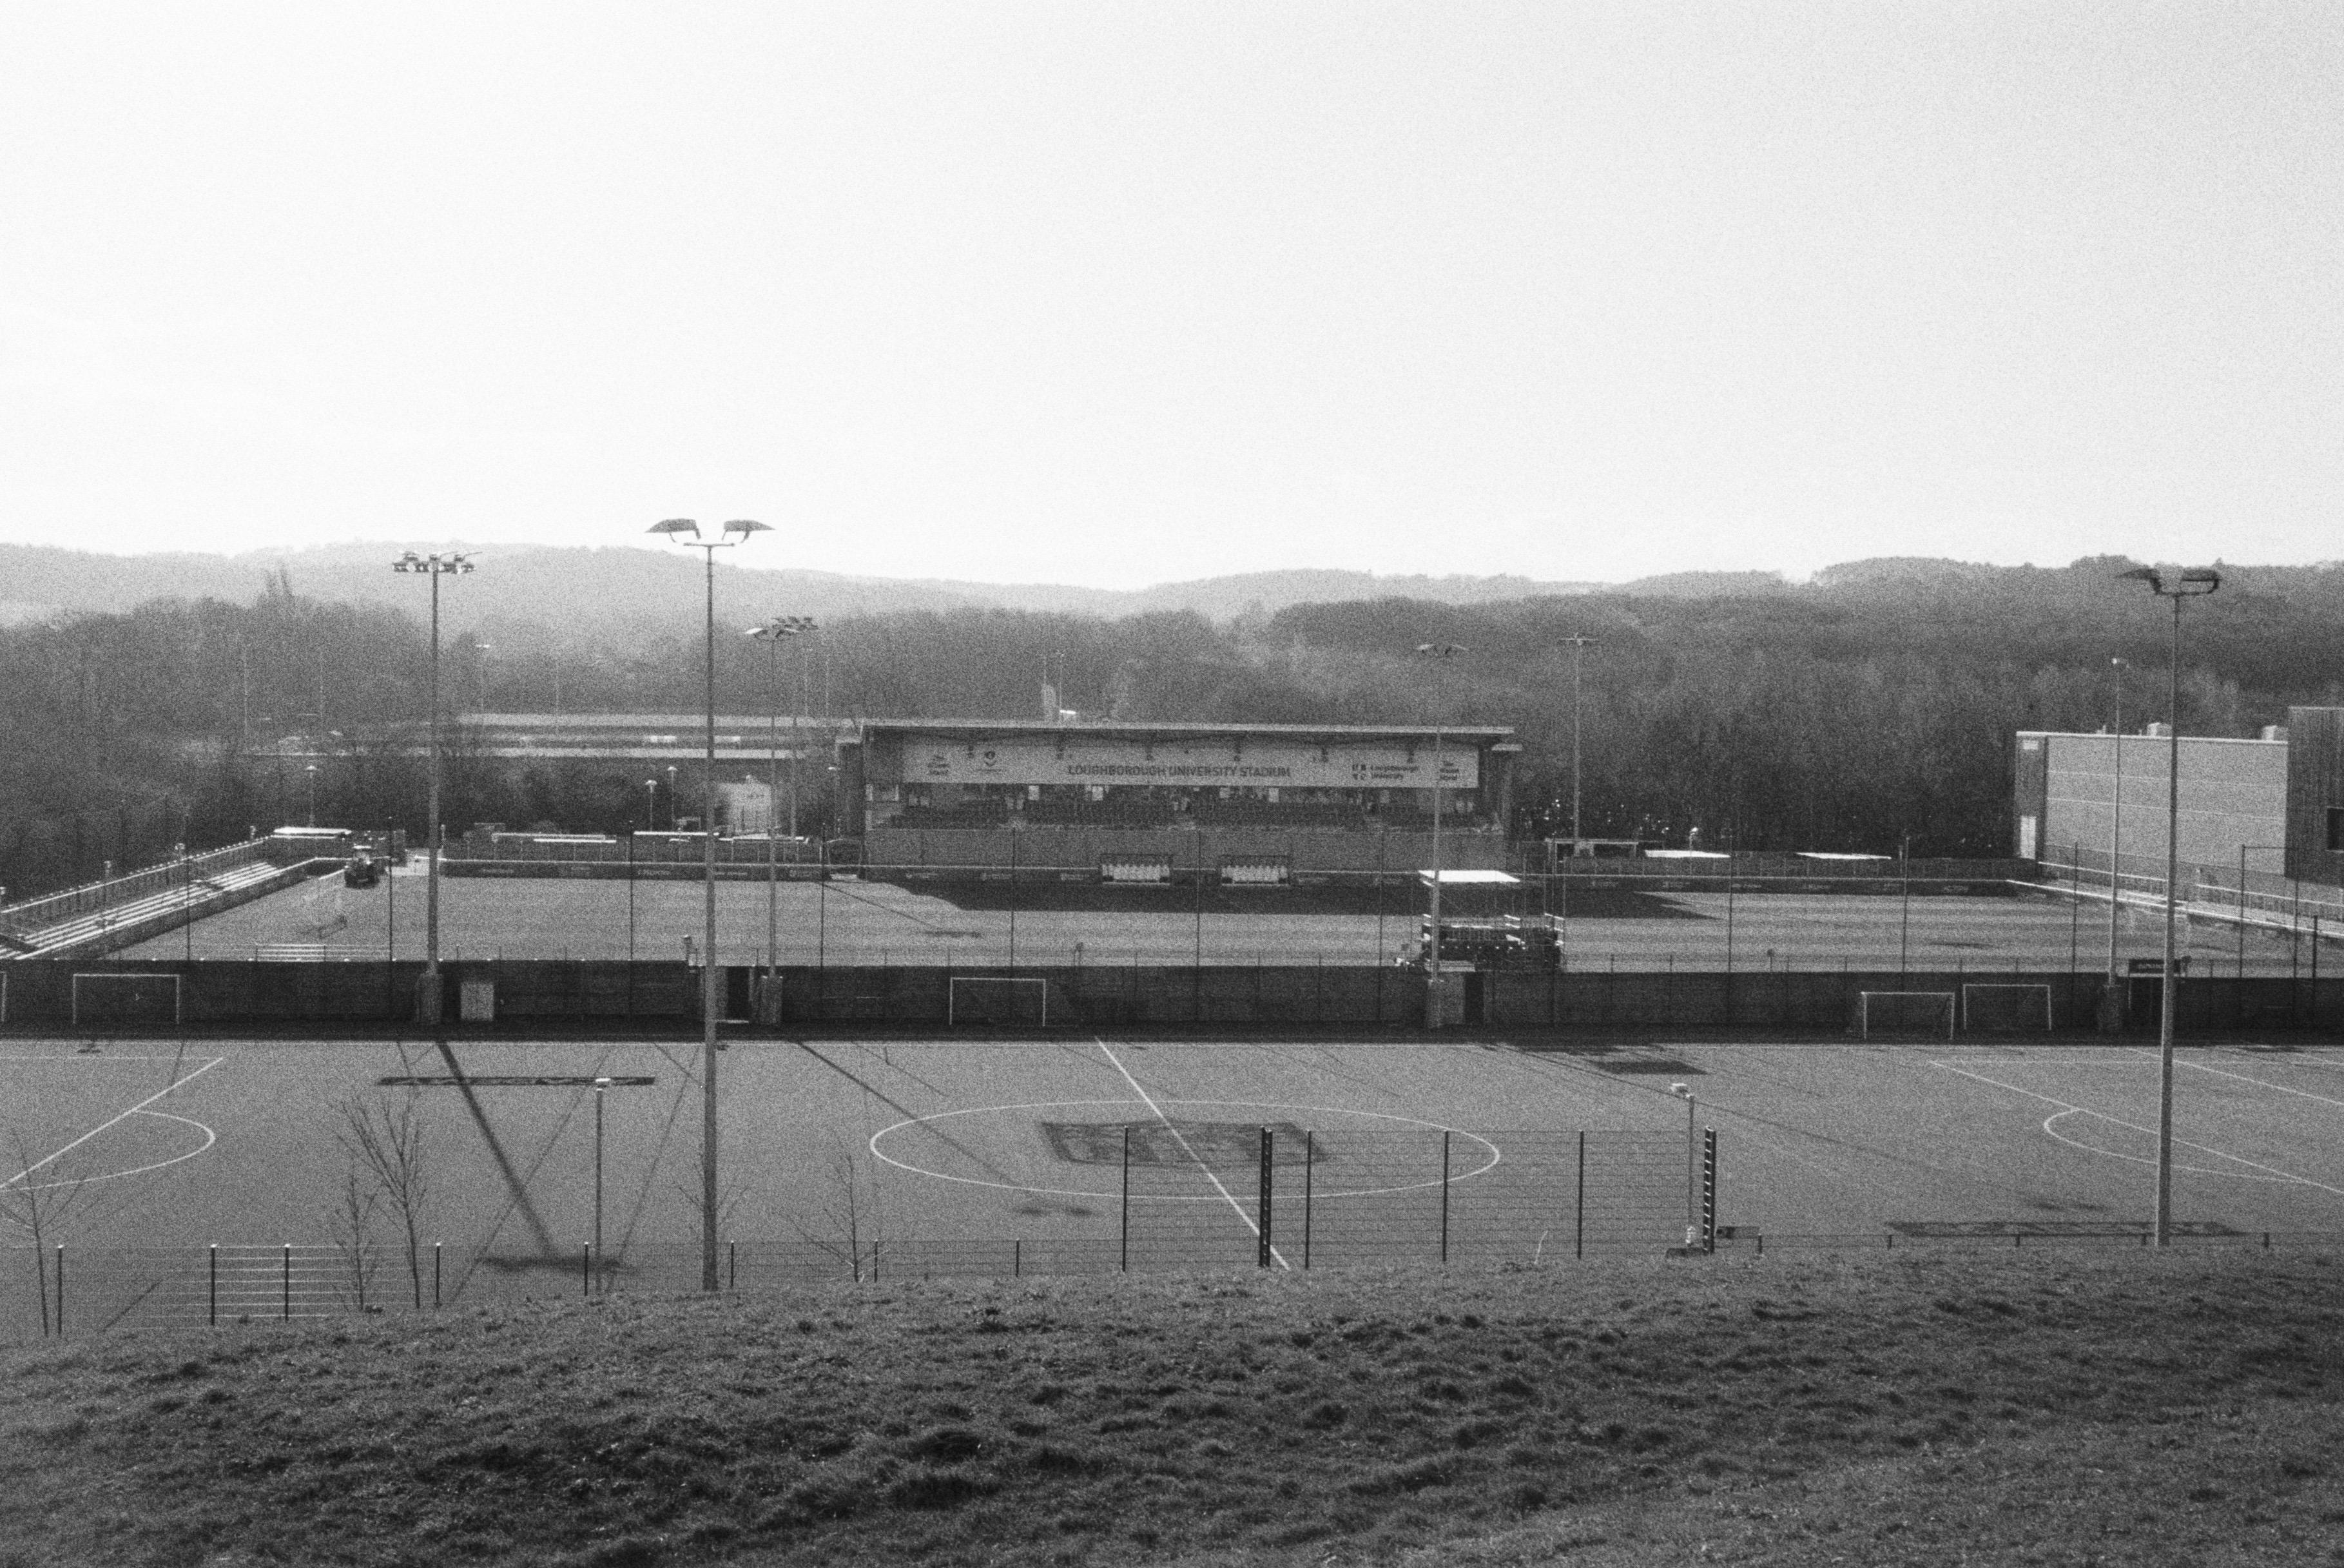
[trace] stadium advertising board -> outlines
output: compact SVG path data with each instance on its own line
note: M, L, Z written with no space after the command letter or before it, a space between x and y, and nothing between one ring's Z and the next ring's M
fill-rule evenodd
M1387 744L1207 740L1136 744L1087 744L1009 739L970 743L906 740L905 781L954 784L1208 786L1311 789L1430 788L1433 782L1433 748ZM1440 783L1448 788L1479 788L1478 752L1469 742L1441 750Z

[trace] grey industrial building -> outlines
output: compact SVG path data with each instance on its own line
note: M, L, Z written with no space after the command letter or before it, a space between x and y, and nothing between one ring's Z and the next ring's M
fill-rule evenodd
M2248 886L2273 887L2285 881L2344 886L2344 708L2297 707L2257 740L2183 735L2178 756L2178 858L2195 884L2236 886L2243 869ZM2051 865L2106 873L2114 832L2121 872L2161 878L2166 860L2171 742L2161 724L2135 734L2020 732L2017 740L2013 814L2014 848L2021 857Z

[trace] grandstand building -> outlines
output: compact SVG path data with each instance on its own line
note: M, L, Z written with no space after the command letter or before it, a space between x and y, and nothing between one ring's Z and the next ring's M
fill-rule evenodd
M1430 866L1436 789L1439 793L1444 865L1506 869L1512 763L1520 749L1508 727L1269 725L975 720L865 722L859 741L841 748L842 795L859 804L865 867L917 875L1042 873L1118 882L1260 884L1323 881Z

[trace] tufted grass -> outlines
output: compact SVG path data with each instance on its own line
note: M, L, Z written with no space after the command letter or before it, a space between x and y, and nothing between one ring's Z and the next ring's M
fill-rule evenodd
M2343 1562L2344 1258L2032 1254L1623 1261L1525 1270L841 1286L748 1300L618 1297L299 1326L132 1335L19 1351L0 1358L0 1565L43 1563L1284 1563Z

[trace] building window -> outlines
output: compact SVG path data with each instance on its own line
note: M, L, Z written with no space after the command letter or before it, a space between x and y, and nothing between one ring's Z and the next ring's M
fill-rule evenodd
M2326 849L2332 853L2344 853L2344 807L2329 807L2326 814Z

